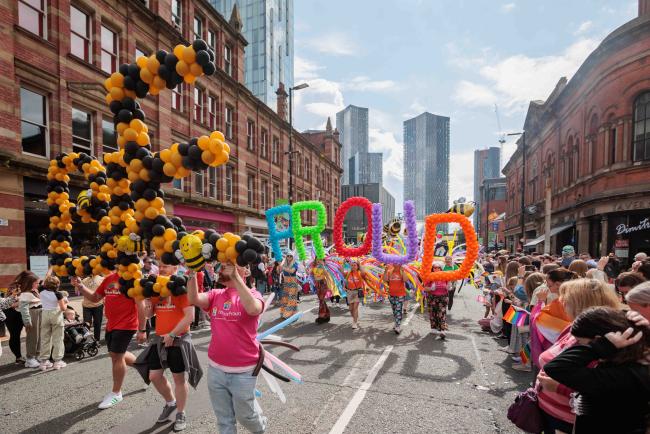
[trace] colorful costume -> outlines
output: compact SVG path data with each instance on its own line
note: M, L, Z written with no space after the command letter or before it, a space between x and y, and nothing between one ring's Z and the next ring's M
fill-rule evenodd
M318 317L316 321L318 323L330 322L330 312L328 307L326 303L327 297L329 290L327 283L325 274L325 270L320 266L315 266L312 270L312 272L319 302L319 306Z
M280 301L281 305L280 309L282 318L289 318L297 312L298 298L298 291L301 289L296 276L298 270L298 266L294 261L291 265L283 267L283 281L282 296ZM289 272L286 268L290 268Z

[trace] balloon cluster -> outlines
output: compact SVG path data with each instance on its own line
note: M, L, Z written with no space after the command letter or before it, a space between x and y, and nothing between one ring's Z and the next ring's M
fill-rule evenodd
M240 266L255 265L261 263L261 256L264 252L264 247L258 239L249 235L239 236L229 232L222 235L212 230L196 231L190 234L184 234L178 242L173 243L176 258L198 272L204 267L206 261L218 260L223 263L232 262Z
M104 268L101 262L101 258L94 255L87 256L83 256L76 258L67 258L63 264L67 271L67 275L82 277L90 275L97 275L104 274Z
M334 239L335 247L337 253L344 257L359 257L369 253L372 246L372 224L368 225L362 245L355 248L350 248L345 245L343 241L343 226L345 217L349 209L356 206L364 210L368 222L372 222L372 204L367 198L355 196L349 198L341 204L335 216L333 229L335 234Z
M98 160L84 153L65 153L50 161L48 169L47 201L50 223L49 252L52 256L54 271L61 275L68 274L67 260L72 260L72 223L80 221L84 223L95 222L105 217L108 212L108 196L105 195L106 173L105 169ZM82 191L78 197L76 207L70 200L69 182L70 178L69 173L79 170L90 183L90 189ZM103 273L103 267L94 263L90 268L91 272L98 274Z
M127 290L126 295L133 298L148 298L160 296L160 297L179 296L187 293L187 277L178 275L166 276L161 276L150 275L136 281L133 287Z

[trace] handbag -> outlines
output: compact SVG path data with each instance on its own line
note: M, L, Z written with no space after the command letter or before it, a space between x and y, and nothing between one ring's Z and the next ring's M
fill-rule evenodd
M538 402L537 390L533 388L528 388L527 390L518 394L513 402L508 409L507 416L510 421L523 431L531 433L539 433L543 431L543 417Z

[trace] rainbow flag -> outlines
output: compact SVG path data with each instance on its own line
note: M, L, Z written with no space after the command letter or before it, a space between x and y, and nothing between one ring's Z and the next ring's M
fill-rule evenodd
M511 305L503 317L503 320L509 323L512 323L512 321L516 314L516 311L512 305Z
M511 305L510 307L503 317L503 320L513 325L520 326L525 325L526 320L529 316L528 312L522 309L518 309Z
M522 363L523 364L527 364L530 360L530 356L531 352L530 351L530 346L528 342L520 351L519 353Z

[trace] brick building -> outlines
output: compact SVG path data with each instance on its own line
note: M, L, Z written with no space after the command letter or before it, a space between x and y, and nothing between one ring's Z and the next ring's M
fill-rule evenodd
M593 255L601 255L615 250L623 259L631 257L638 251L650 251L650 180L647 175L650 165L650 114L650 0L639 0L639 16L611 32L585 61L571 80L561 79L546 101L534 101L530 103L524 126L525 138L519 138L517 150L503 170L507 178L508 207L506 225L507 247L511 249L519 247L523 237L528 248L540 250L544 237L545 207L549 205L551 221L551 252L558 253L565 244L573 244L579 252L588 251ZM525 234L520 230L522 171L525 145ZM545 200L545 188L550 187L549 204Z
M171 51L175 45L201 37L215 50L217 71L212 77L202 77L192 86L184 84L172 92L168 90L142 100L154 151L217 130L223 131L231 148L231 159L227 166L215 168L167 186L166 206L171 214L181 216L189 227L203 228L210 227L220 231L250 231L262 237L267 233L263 211L288 196L288 147L289 125L286 119L286 92L279 90L277 113L255 98L244 84L244 51L247 43L241 33L241 20L236 9L228 20L222 17L204 0L100 0L21 0L0 3L0 30L4 46L0 60L0 233L0 286L29 265L28 256L46 253L48 226L45 186L45 176L49 159L62 152L85 151L97 156L116 148L111 114L104 99L103 80L122 63L131 63L141 54L148 55L160 49ZM332 131L327 140L320 141L293 131L295 155L294 200L320 198L327 206L330 225L339 202L340 146ZM75 248L93 249L94 227L82 227ZM71 194L75 196L83 186L80 177L72 177Z

